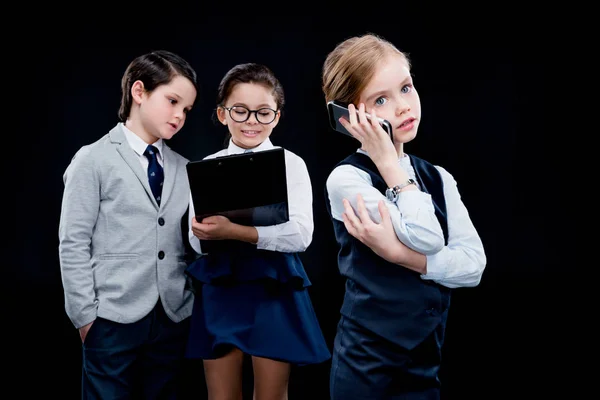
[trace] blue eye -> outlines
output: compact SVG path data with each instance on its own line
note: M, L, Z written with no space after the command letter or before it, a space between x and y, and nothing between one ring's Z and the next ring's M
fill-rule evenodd
M387 101L388 100L384 97L380 97L376 99L375 102L376 105L382 105L386 103Z
M412 89L412 85L406 85L402 87L401 92L404 93L409 93Z

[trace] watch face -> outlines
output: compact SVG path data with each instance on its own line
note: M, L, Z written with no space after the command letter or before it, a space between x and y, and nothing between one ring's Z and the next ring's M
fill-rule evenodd
M394 190L390 188L388 188L385 193L388 200L389 200L393 202L396 200L397 196Z

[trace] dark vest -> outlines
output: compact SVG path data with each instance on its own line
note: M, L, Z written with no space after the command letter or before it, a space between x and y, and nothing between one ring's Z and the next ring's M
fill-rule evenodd
M418 273L401 266L386 261L348 233L342 221L332 218L328 194L325 187L326 206L332 221L336 238L340 248L338 255L338 267L340 272L346 279L345 297L341 309L341 314L361 326L390 341L407 349L412 349L433 331L443 320L442 315L450 304L450 289L428 280L423 280ZM411 162L415 170L417 180L422 190L432 196L435 212L442 228L446 244L448 240L448 230L442 178L435 166L420 158L410 155ZM336 165L348 164L367 172L370 176L374 187L384 194L387 186L371 159L367 155L356 152Z

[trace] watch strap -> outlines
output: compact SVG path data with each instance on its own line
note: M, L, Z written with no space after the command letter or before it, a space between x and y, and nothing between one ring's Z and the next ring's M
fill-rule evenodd
M398 195L401 190L408 186L412 184L416 184L415 180L414 180L410 178L404 183L399 185L397 185L392 188L391 189Z

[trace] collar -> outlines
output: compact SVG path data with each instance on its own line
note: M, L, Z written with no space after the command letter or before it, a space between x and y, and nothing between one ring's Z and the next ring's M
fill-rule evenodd
M228 155L239 154L243 153L247 150L251 150L257 152L275 148L269 138L268 138L259 145L254 148L249 149L245 149L240 147L233 143L232 139L229 140L229 144L227 148Z
M121 122L121 125L126 138L130 146L138 155L143 156L148 144L143 140L136 134L125 126L125 124ZM159 139L151 145L155 146L159 151L159 158L163 156L163 139Z

